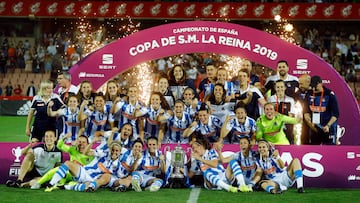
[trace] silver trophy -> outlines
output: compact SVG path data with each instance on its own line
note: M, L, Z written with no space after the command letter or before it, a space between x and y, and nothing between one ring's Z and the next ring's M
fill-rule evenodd
M185 152L182 148L179 143L178 144L172 152L171 150L171 164L174 168L174 170L170 177L173 178L184 178L183 172L182 174L179 169L184 167L185 157Z

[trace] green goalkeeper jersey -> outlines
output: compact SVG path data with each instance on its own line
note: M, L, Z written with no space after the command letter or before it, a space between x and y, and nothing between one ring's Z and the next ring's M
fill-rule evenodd
M93 156L89 156L81 153L79 152L76 146L71 146L64 144L64 140L60 139L59 138L57 145L58 149L69 154L70 158L70 161L75 161L82 165L86 165L90 163L94 158Z
M272 120L267 119L265 115L260 116L257 120L256 125L257 125L256 138L257 140L262 138L274 144L287 145L291 144L290 143L288 139L287 139L283 129L285 124L296 124L298 119L281 114L277 114Z

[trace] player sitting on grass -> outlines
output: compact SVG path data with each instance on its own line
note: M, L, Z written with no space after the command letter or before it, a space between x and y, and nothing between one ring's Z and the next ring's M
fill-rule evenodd
M86 166L82 166L77 163L72 162L68 161L61 165L56 173L50 182L51 187L49 187L44 191L49 192L59 187L57 185L61 179L65 177L68 170L72 175L77 184L69 184L64 186L66 190L71 190L92 192L101 186L109 184L111 179L111 174L117 174L120 167L119 157L121 150L121 145L117 142L113 142L109 147L110 151L104 151L96 149L89 154L93 155L95 157L93 161ZM88 146L86 151L89 152L93 143L97 141L98 138L95 138Z
M118 179L113 183L113 191L121 192L125 192L128 187L130 186L132 179L131 173L138 168L139 165L141 164L142 158L143 143L139 137L138 139L134 141L134 145L133 143L132 149L127 150L122 156L121 158L122 172L123 176L118 175Z
M251 192L253 191L252 187L254 187L256 183L260 180L260 178L254 179L255 175L257 166L256 165L256 152L251 150L250 137L244 136L239 139L240 151L228 157L224 158L220 149L217 150L219 154L220 159L222 163L229 163L226 172L226 177L229 177L229 179L234 181L234 177L235 178L239 187L238 187L241 192Z
M81 165L86 165L90 163L94 158L93 156L87 155L90 153L85 153L86 148L89 144L88 139L86 136L82 135L78 136L78 137L75 142L77 146L71 146L67 145L64 143L68 138L72 136L72 134L71 133L67 133L63 138L59 140L57 144L57 148L63 152L64 152L68 153L70 157L70 161L72 161ZM51 179L58 169L60 167L56 167L49 171L40 179L33 185L32 184L31 189L38 189L42 186L41 185L51 180ZM67 173L66 177L59 182L59 185L62 185L72 180L72 177L70 173Z
M300 193L304 193L303 180L303 175L301 165L299 159L294 158L287 167L284 166L284 162L280 158L278 150L275 150L273 146L268 142L264 140L260 140L258 143L258 149L260 157L257 161L257 173L264 174L265 180L260 181L260 186L266 191L272 194L279 194L286 190L290 187L296 182L297 186L297 191Z
M225 174L225 169L219 162L218 155L214 149L212 149L207 139L201 138L197 138L191 142L192 150L193 151L192 156L196 161L196 166L197 164L203 173L204 181L204 185L206 189L215 190L224 189L227 191L236 193L239 189L230 185L228 179Z
M157 178L165 173L165 162L164 157L158 147L158 139L154 136L152 136L147 139L147 150L144 151L142 155L142 159L137 171L132 172L132 186L135 191L140 192L143 190L141 189L147 187L152 193L159 190L163 184L163 179Z
M56 139L55 132L51 130L45 132L45 144L34 144L37 145L33 147L34 143L31 143L26 147L22 150L22 155L25 155L25 157L21 165L21 166L18 178L16 181L10 180L6 181L6 185L10 187L21 187L30 186L36 182L39 178L57 165L59 165L62 161L62 155L61 151L56 148ZM23 182L24 179L31 179L31 181L24 183Z

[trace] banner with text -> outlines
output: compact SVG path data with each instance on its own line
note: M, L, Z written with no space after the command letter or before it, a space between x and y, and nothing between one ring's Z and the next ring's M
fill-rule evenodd
M297 158L301 161L303 170L305 185L307 187L336 188L360 188L360 148L353 146L277 146L282 159L287 166L293 158ZM23 156L21 156L21 149L25 147L28 143L0 143L0 147L1 151L0 156L1 165L0 172L0 182L1 184L5 183L7 179L16 179L18 174ZM224 145L223 150L224 154L230 154L239 151L239 146L234 144ZM189 157L189 145L183 144L182 147ZM176 144L162 146L162 150L168 146L171 150L175 149Z
M272 69L276 69L276 65L279 60L286 60L289 65L289 73L296 76L304 74L317 75L321 76L324 84L335 92L337 98L347 98L345 99L338 99L340 110L339 124L347 130L341 141L344 145L360 145L360 140L357 135L360 130L360 111L356 100L347 84L334 68L321 58L315 54L309 51L285 41L275 36L265 32L248 27L230 23L206 21L191 21L162 25L141 31L111 43L92 53L76 64L70 70L73 83L77 85L84 80L89 80L93 84L93 88L97 89L108 80L120 73L128 69L144 62L178 54L193 53L202 53L207 52L242 57L256 62Z

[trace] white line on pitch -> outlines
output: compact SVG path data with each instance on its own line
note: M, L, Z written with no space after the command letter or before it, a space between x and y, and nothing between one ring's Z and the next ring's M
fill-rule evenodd
M193 188L191 191L191 192L187 201L187 203L196 203L200 194L201 188Z

